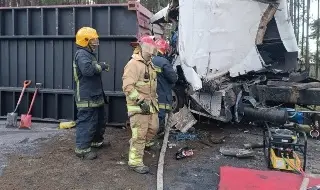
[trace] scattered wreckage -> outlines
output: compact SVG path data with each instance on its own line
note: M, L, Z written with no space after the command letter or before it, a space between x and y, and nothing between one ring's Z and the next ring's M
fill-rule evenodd
M308 71L299 70L298 48L288 9L286 0L269 0L265 1L239 0L199 0L195 1L183 0L172 0L167 7L155 14L151 19L151 24L172 23L177 26L174 37L178 37L177 44L173 46L172 63L178 74L179 79L173 93L174 97L174 111L179 113L179 109L186 113L186 109L193 113L224 122L239 122L245 119L252 121L258 121L275 122L283 124L289 120L314 127L318 133L317 111L311 109L309 105L320 105L320 84L318 80L309 77ZM308 110L300 113L295 111L296 104ZM303 121L295 116L302 113L304 118L312 118ZM194 124L194 118L189 121ZM293 109L295 117L291 115ZM187 118L182 116L178 118ZM290 108L291 112L287 113Z

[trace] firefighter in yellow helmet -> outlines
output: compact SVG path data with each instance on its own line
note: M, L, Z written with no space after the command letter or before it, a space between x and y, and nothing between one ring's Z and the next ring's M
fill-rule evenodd
M145 166L143 162L144 149L153 145L153 141L158 129L158 111L159 111L156 91L157 87L157 78L155 69L151 61L153 55L155 55L157 51L154 40L152 36L142 36L139 40L138 49L135 50L130 60L125 67L122 79L123 79L123 84L122 88L126 96L128 116L129 116L132 135L130 142L129 158L128 165L135 171L142 174L149 172L149 167Z
M75 100L78 112L77 111L76 130L76 147L75 152L78 157L90 160L95 159L97 156L96 152L91 150L94 148L98 148L102 147L104 138L103 137L105 130L105 117L104 104L107 103L105 97L102 85L101 74L104 71L108 71L109 67L105 62L98 62L95 53L95 51L99 44L99 37L97 31L90 27L81 27L76 34L76 40L77 50L75 54L73 66L74 70L75 90Z

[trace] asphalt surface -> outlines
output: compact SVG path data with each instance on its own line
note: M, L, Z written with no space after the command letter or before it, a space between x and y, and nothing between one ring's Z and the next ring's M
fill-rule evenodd
M8 161L8 155L13 154L21 153L23 154L30 155L34 154L38 151L39 147L39 143L42 143L50 139L56 135L63 133L64 132L58 129L58 124L53 124L33 123L31 130L20 129L10 128L6 128L4 120L0 120L0 145L1 149L0 154L0 177L3 173L4 169L7 165Z
M127 167L127 162L130 133L130 129L107 128L105 139L111 142L111 146L98 151L98 159L93 161L83 161L74 156L74 129L68 130L57 130L57 125L39 124L30 131L8 130L1 128L0 132L1 140L1 148L6 146L5 151L1 151L2 157L2 165L6 166L3 174L0 178L1 189L22 189L96 189L107 189L148 190L156 189L156 180L158 153L153 151L145 152L145 164L151 167L151 173L147 175L136 174ZM259 128L245 125L241 126L230 125L222 126L213 123L196 125L196 133L200 140L177 140L174 135L171 135L165 158L164 175L164 190L213 190L218 189L220 174L220 166L230 166L268 170L262 149L256 149L253 158L244 159L222 156L219 151L220 147L243 148L244 143L262 142L262 134ZM320 173L320 142L309 138L309 144L307 172ZM174 159L178 149L187 146L193 149L195 155L179 160ZM221 139L216 141L211 139Z

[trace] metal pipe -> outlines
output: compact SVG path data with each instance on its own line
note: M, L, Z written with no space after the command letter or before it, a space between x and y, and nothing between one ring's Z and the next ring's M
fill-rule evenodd
M271 108L255 108L248 106L244 106L244 117L246 120L255 121L261 121L274 123L285 124L288 120L288 114L286 110L282 110Z

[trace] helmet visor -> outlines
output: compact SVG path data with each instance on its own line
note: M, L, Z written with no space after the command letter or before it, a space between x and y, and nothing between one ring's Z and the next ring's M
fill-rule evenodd
M92 46L99 46L99 39L97 38L93 38L95 39L90 39L89 41L89 45Z
M157 49L155 45L150 44L146 43L142 43L141 46L141 48L142 52L147 53L151 55L156 55L157 53Z

